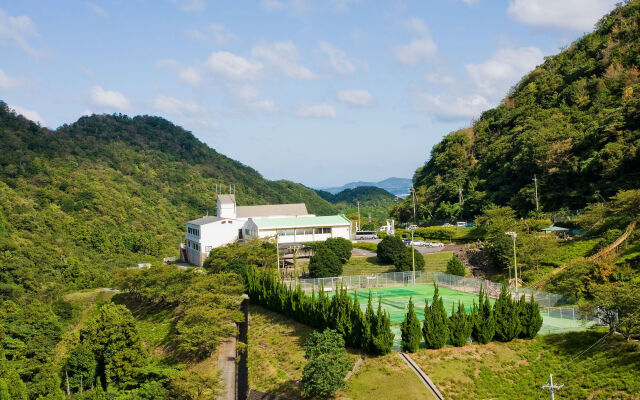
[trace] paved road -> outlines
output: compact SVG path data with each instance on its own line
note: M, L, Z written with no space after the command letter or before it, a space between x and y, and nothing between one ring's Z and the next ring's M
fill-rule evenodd
M219 346L218 355L218 369L222 371L221 380L225 392L223 396L218 397L218 399L225 400L236 400L236 364L235 360L236 352L236 337L234 336L227 339Z

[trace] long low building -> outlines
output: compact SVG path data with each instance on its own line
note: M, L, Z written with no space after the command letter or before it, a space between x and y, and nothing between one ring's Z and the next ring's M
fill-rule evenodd
M218 195L217 200L217 216L207 216L186 222L187 230L184 243L181 248L181 259L192 264L201 266L212 249L245 239L274 237L280 245L302 244L306 242L321 241L331 238L341 237L347 239L351 239L351 221L343 215L317 216L308 213L306 205L302 203L252 206L236 206L235 195Z

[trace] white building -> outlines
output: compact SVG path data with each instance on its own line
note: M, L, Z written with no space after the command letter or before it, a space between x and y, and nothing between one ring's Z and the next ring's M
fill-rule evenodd
M187 232L181 254L183 260L195 265L201 266L212 249L218 247L241 240L255 238L277 237L279 245L288 245L316 241L322 241L332 237L342 237L350 240L351 232L351 222L344 215L320 216L309 214L304 203L271 205L247 206L237 206L234 195L219 195L217 199L217 216L207 216L187 222Z

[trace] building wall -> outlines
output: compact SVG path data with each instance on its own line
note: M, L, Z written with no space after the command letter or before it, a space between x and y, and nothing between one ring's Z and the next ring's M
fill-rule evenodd
M258 231L258 237L262 238L275 237L277 230L285 233L278 236L278 243L300 243L318 241L323 241L329 238L334 238L341 237L350 240L350 226L335 226L330 228L332 232L328 233L316 233L316 229L323 227L309 228L297 228L281 229L264 229ZM311 230L313 233L307 233L307 230ZM299 233L302 229L303 233Z
M187 224L187 232L186 236L187 244L187 249L190 263L196 265L201 266L212 249L238 241L239 230L243 228L244 221L241 221L228 219L198 226L198 225ZM199 236L193 233L194 228L199 231Z

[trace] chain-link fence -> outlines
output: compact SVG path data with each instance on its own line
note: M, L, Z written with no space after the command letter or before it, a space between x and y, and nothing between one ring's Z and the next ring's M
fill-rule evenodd
M420 291L410 293L406 290L400 291L394 289L384 290L384 288L403 287L409 289L413 286L415 278L415 288L425 285L437 284L441 288L451 289L453 292L442 293L446 304L448 299L454 302L462 299L461 295L455 295L455 292L471 295L478 295L481 289L492 299L496 299L501 291L503 284L480 279L463 277L430 271L415 271L415 277L412 271L370 274L284 281L286 284L293 285L299 284L304 292L309 293L313 290L317 292L321 288L326 292L331 293L342 287L352 291L357 291L367 299L362 290L373 290L375 298L382 297L383 305L392 313L397 311L400 319L404 316L404 308L410 295L414 297L414 301L421 298ZM527 301L533 298L540 306L544 322L542 333L553 333L580 330L600 322L597 318L589 318L580 314L574 304L574 300L566 296L529 289L509 287L512 296L519 298L524 295ZM464 298L465 305L469 308L473 299Z

